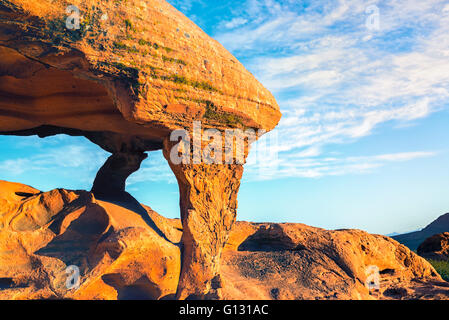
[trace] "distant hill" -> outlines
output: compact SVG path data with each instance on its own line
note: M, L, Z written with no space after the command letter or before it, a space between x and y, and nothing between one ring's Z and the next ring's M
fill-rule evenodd
M386 235L386 236L391 237L397 236L401 234L400 233L394 232L393 233L387 234Z
M449 213L446 213L438 218L423 229L422 230L404 234L393 236L391 237L409 248L416 251L419 245L425 240L429 237L433 236L433 235L445 232L449 232Z

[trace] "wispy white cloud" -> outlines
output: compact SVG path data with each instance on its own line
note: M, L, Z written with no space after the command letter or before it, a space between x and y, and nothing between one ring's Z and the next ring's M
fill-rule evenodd
M306 7L294 1L247 0L242 3L241 15L233 18L245 19L249 22L232 30L219 29L215 37L236 54L245 56L247 66L277 97L284 115L278 127L280 159L286 159L291 155L301 158L319 151L321 159L329 156L326 151L329 144L351 143L374 132L381 123L392 122L400 126L421 119L446 108L449 95L449 14L446 1L440 0L419 1L415 0L369 1L342 0L333 2L315 1ZM348 163L340 160L319 169L303 171L297 162L289 165L282 161L280 168L291 175L308 176L320 176L338 172L363 171L384 165L388 162L366 161L360 164ZM369 30L366 26L367 15L366 10L372 4L378 5L380 16L379 30Z
M320 178L326 176L335 176L351 174L363 174L370 173L374 170L393 162L403 162L423 158L434 157L438 153L425 151L384 154L371 156L331 157L323 157L319 151L312 149L303 153L293 154L275 159L271 159L267 162L259 161L246 167L248 180L264 180L299 177L302 178Z
M313 177L369 172L395 161L408 161L437 155L431 151L401 152L368 156L346 156L330 154L327 147L331 144L350 143L372 134L379 125L388 122L403 125L426 117L447 107L449 91L449 5L444 0L426 0L359 1L353 0L299 2L295 0L246 0L238 2L238 9L233 10L233 15L216 22L216 38L237 55L245 56L248 68L277 96L284 116L276 130L278 137L275 148L280 154L268 164L277 169L275 174L270 174L270 166L265 170L266 162L249 163L247 170L252 178ZM42 150L31 157L9 159L0 162L0 170L18 175L31 171L52 172L56 167L61 172L79 169L81 179L90 179L108 156L100 150L81 145L58 141L55 146L65 143L65 147L58 147ZM147 181L159 181L176 182L173 174L161 155L151 154L138 172L131 176L128 182L130 186ZM377 4L380 10L380 29L372 32L366 28L366 7ZM188 13L195 6L204 6L204 0L170 1L183 11Z
M32 155L25 158L13 158L0 161L0 170L4 178L13 179L16 177L28 174L45 175L55 175L66 176L74 178L78 181L87 182L91 183L96 172L102 165L109 154L92 144L88 143L71 143L66 137L60 136L63 138L47 138L49 141L49 147L34 146ZM59 146L53 146L54 139L57 139Z
M170 3L179 9L184 12L189 12L192 8L194 5L203 3L202 2L202 0L170 0Z
M167 162L163 156L161 151L149 153L149 157L143 162L140 169L135 173L128 178L127 182L127 186L132 186L139 183L146 182L157 182L176 183L176 179Z
M229 21L223 21L222 24L224 28L229 29L233 29L241 26L247 23L248 21L247 19L236 17L238 18L234 18Z

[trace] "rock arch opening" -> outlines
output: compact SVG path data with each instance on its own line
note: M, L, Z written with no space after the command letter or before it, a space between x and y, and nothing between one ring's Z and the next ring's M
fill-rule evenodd
M36 135L42 138L60 134L85 137L106 151L112 154L99 171L92 187L93 193L100 198L106 200L115 198L124 192L126 179L134 172L138 170L142 161L147 157L146 151L162 149L161 131L153 130L126 120L118 109L107 87L102 83L75 75L71 72L59 69L25 56L15 50L0 46L0 134L7 135L29 136Z
M150 131L146 128L125 120L115 104L105 85L86 77L82 78L81 74L76 75L72 72L59 69L27 57L12 49L0 46L0 124L2 132L22 132L45 126L54 128L51 130L35 130L36 134L55 133L58 127L60 133L71 134L70 130L65 129L78 130L79 133L86 132L108 132L122 135L127 137L136 136L161 143L160 133L155 130Z
M74 137L60 134L42 139L36 136L0 136L0 180L13 181L32 186L40 190L45 191L61 188L72 190L90 190L96 174L110 154L83 137Z

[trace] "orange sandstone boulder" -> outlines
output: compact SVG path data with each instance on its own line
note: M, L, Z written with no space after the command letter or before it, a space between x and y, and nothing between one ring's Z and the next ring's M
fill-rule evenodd
M180 220L164 218L145 206L128 208L95 199L91 193L82 191L55 190L43 193L31 187L0 181L0 202L9 204L10 209L0 208L0 299L48 299L52 298L87 299L174 299L180 281L181 255L179 244L183 232ZM449 284L441 279L430 264L404 246L385 236L373 235L357 230L344 230L330 231L299 224L280 224L237 222L232 229L229 240L219 262L220 267L218 273L211 282L208 298L235 299L449 299ZM379 272L379 290L370 292L366 286L369 266L376 266ZM66 273L67 266L76 265L80 271L80 288L67 289L67 281L71 274Z
M69 2L80 11L68 8L67 1L53 1L5 0L0 3L0 93L8 96L0 103L0 131L14 131L32 129L42 125L49 125L86 131L106 131L162 141L168 132L174 129L191 127L193 120L201 120L205 126L217 128L242 127L260 128L269 131L276 126L280 118L279 108L271 93L260 84L230 53L177 10L163 0L95 1L76 0ZM79 20L79 27L73 26L74 19ZM19 120L12 123L11 118Z
M222 262L222 276L224 280L223 297L229 299L245 299L246 295L258 299L414 299L418 298L449 299L449 284L443 281L428 262L392 239L384 236L374 235L358 230L341 230L331 231L299 224L255 224L244 222L237 222L229 241ZM379 272L379 291L370 291L366 285L372 266Z
M155 299L176 294L180 270L180 251L178 245L180 236L168 233L164 237L156 225L162 222L159 218L150 229L148 222L155 213L149 208L145 208L146 216L113 204L95 200L92 194L84 191L53 190L42 194L31 188L1 181L2 201L8 201L13 209L3 210L0 214L1 227L0 232L0 299L11 299L70 298L79 299L127 299L132 298ZM81 287L76 290L68 290L66 284L70 274L66 273L67 267L73 265L79 267ZM26 189L30 194L14 202L10 199ZM163 223L170 223L166 218ZM162 230L168 226L161 226Z
M441 260L449 260L449 232L443 232L445 233L436 234L428 238L418 247L417 252L420 256L430 259Z

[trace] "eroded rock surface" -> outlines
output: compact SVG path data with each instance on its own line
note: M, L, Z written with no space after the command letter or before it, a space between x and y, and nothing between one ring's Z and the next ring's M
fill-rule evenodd
M0 134L48 136L58 134L83 136L112 154L97 175L92 191L100 199L104 199L137 211L142 217L145 213L124 189L126 178L139 167L146 151L160 150L174 130L182 128L191 132L194 121L200 121L204 129L213 128L223 131L227 129L249 129L271 131L280 120L281 114L274 98L227 50L164 0L92 1L74 0L69 3L61 0L0 0ZM181 186L181 214L185 229L183 239L183 265L178 297L208 295L218 270L217 263L235 217L237 193L243 164L228 166L179 166L169 163ZM204 194L194 195L198 187L204 187Z
M96 198L104 200L120 200L125 192L126 182L128 177L139 169L142 161L147 158L148 155L142 152L121 152L119 153L115 153L107 159L106 163L102 166L97 174L91 191L95 196Z
M1 223L0 238L0 277L3 283L0 293L0 299L38 299L61 298L88 299L157 299L175 294L180 272L180 250L178 245L180 233L166 230L163 238L137 213L107 202L96 200L91 193L82 191L55 190L43 193L24 185L0 182L1 197L0 218ZM74 265L80 269L81 287L77 290L67 290L66 282L70 274L66 274L66 267ZM146 206L148 217L157 216L153 222L157 225L161 223L159 216ZM170 220L164 219L164 230L171 224ZM178 221L174 221L172 228L180 228Z
M187 165L183 164L175 165L169 161L170 165L178 180L180 195L181 218L184 231L182 236L183 250L183 270L179 285L178 298L220 298L213 285L213 280L218 275L222 251L228 239L230 231L236 220L237 197L243 172L243 166L236 164L211 164L191 164ZM163 155L168 158L171 149L170 144L166 142Z
M144 205L148 217L156 227L151 227L140 214L108 202L96 200L90 192L81 191L55 190L43 193L31 187L0 181L0 299L40 299L59 298L82 299L174 299L180 280L181 260L180 241L183 236L181 221L176 219L166 219ZM211 282L210 292L223 299L449 299L449 284L441 279L430 264L404 246L389 238L356 230L329 231L300 224L258 224L238 221L233 227L220 261L220 269ZM367 278L366 267L376 265L380 272L380 291L370 293L364 284ZM81 273L80 289L67 290L66 283L69 276L65 271L68 265L78 265ZM211 248L191 247L193 256Z
M428 238L418 247L417 252L419 255L428 259L441 260L449 260L449 232L445 232L443 233L434 235Z
M245 299L245 295L257 299L413 299L418 298L449 299L449 285L441 279L431 265L406 247L387 237L379 235L372 235L359 230L326 230L301 224L257 224L245 222L237 222L224 253L221 271L227 288L223 292L223 298L232 299ZM369 291L366 286L370 266L376 266L380 275L380 291Z
M68 17L66 1L42 0L38 1L20 0L0 0L0 91L4 98L1 105L0 131L15 131L47 125L91 131L108 131L131 135L147 136L162 141L168 131L182 127L190 127L193 120L202 120L205 126L217 128L242 127L262 128L268 131L274 128L280 119L279 107L271 94L229 52L173 7L163 0L95 1L74 0L70 4L79 8L79 29L69 30L66 23ZM21 119L16 122L10 122L11 117Z

